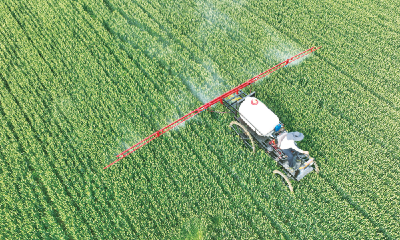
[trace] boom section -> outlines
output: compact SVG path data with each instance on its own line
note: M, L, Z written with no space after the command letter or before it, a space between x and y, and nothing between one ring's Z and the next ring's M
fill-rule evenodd
M312 47L284 61L252 78L240 85L232 89L218 97L198 108L194 110L165 127L157 131L121 153L117 155L117 159L104 168L105 169L111 166L122 159L148 143L158 137L172 129L181 123L191 118L215 104L219 102L223 105L223 99L234 93L238 94L238 91L255 82L265 77L275 71L283 67L284 67L300 58L301 58L315 51L322 47Z

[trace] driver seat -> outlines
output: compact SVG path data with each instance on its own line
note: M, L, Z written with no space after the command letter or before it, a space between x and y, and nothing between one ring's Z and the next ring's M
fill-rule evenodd
M284 133L283 133L277 136L277 146L280 148L281 143L283 139L287 136L288 133L286 132Z

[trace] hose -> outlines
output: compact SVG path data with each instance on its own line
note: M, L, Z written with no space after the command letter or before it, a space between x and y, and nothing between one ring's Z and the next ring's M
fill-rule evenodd
M233 113L231 112L222 112L210 110L207 108L207 111L211 112L222 113Z

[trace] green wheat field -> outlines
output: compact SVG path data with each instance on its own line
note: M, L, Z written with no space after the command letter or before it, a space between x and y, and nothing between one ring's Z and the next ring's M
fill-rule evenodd
M400 239L400 25L400 1L310 0L159 0L32 0L28 1L4 0L0 2L0 239L357 239ZM260 80L250 88L277 115L288 131L301 131L306 137L297 145L315 158L321 172L309 174L299 182L293 182L293 194L272 171L281 167L260 148L254 155L227 126L234 120L232 115L204 111L143 147L107 169L102 169L115 160L115 156L144 138L241 83L312 46L322 46L319 50ZM227 111L219 102L211 108L215 111Z

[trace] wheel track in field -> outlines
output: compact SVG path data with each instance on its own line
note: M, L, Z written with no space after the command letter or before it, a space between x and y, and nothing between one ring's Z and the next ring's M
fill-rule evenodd
M395 106L391 101L385 98L372 89L368 87L360 81L360 80L348 73L343 70L339 70L339 72L341 72L347 76L351 76L349 79L361 86L366 92L370 92L371 94L379 99L384 102L398 112L400 111L400 107ZM301 41L295 36L289 32L288 31L284 31L281 29L285 27L281 24L277 24L279 25L273 25L276 30L286 35L295 42L299 44L300 44ZM332 67L336 69L340 69L339 67L330 61L328 63L332 65ZM254 9L250 9L250 7L246 6L242 6L244 7L250 12L255 12ZM369 45L365 45L362 41L357 43L363 47L367 47ZM344 34L338 30L334 29L333 30L333 31L340 35ZM263 17L258 17L263 20L266 24L268 24L268 20ZM318 53L320 52L315 52L315 55L322 58L322 54ZM378 73L372 72L373 76L376 77ZM321 34L317 34L321 40L322 39L323 39ZM318 23L322 24L324 23L319 21ZM253 5L252 8L254 8ZM283 26L278 26L281 25Z
M121 64L121 66L125 66L122 64L120 60L116 59L119 64ZM153 207L153 209L156 213L158 211ZM174 183L175 180L175 178L174 180L171 176L171 178ZM124 67L124 70L128 72L126 68ZM97 31L96 32L98 36L100 36ZM148 75L145 71L144 73L147 75ZM148 98L150 99L149 95Z
M203 159L203 157L199 155L199 153L195 149L195 154L199 160L201 164L208 174L208 175L212 176L217 183L224 194L231 200L234 205L234 206L230 205L230 211L235 212L233 208L231 207L235 207L235 209L239 209L241 208L238 204L234 197L232 197L232 195L225 185L225 184L230 185L227 181L222 181L220 176L214 173L211 169ZM255 233L262 239L262 234L258 228L254 224L250 219L250 216L247 214L241 214L243 217L247 222L249 226L251 226ZM188 138L179 132L180 137L186 141L188 143L189 143ZM193 131L196 135L201 136L196 128ZM243 204L246 208L250 207L248 206L249 202L246 201L247 202ZM271 222L273 227L276 227L273 222ZM230 186L230 188L235 188L235 186ZM227 173L229 173L228 170Z
M350 203L354 208L354 202L350 202ZM383 146L385 145L382 145L382 142L381 145ZM366 215L364 214L363 214L364 216ZM340 195L340 192L339 193ZM358 209L359 211L359 208Z
M147 75L146 72L142 67L141 69L144 73L144 74L150 78L151 79L148 73ZM221 189L226 193L226 191L223 187L223 186L220 185ZM221 180L216 179L219 184L221 184L220 181ZM172 103L171 99L169 102ZM255 229L253 229L256 231L259 231ZM252 225L251 222L250 225ZM126 15L125 13L124 15ZM120 40L122 40L121 38Z
M190 144L189 145L190 141L189 142L187 138L183 142L187 144L182 148L176 148L175 142L176 144L177 140L173 139L171 141L167 141L167 143L169 147L168 149L174 149L174 151L181 152L181 151L186 152L184 151L190 152L190 148L189 150ZM216 185L213 184L214 186L219 188L226 197L231 200L233 199L230 193L220 180L216 178L214 174L212 174L210 178L214 178ZM204 179L208 179L207 175L203 174L203 171L198 171L198 174L202 174L201 175ZM180 167L176 167L176 170L181 174L179 175L183 176L183 174ZM240 238L239 237L236 233L236 232L230 230L231 235L232 233L236 238ZM179 137L181 138L185 138L184 133L178 132ZM198 215L202 215L198 212L198 210L192 207L193 211ZM233 206L228 206L229 210L234 213L234 209L231 207ZM168 165L168 160L164 157L165 165ZM176 185L177 189L179 189L179 185ZM197 151L195 154L198 157ZM204 166L201 162L199 163L203 166ZM235 225L234 223L232 224L231 222L229 223L233 225ZM235 203L234 201L235 205L238 205ZM197 166L196 169L198 169ZM165 170L167 170L166 167Z
M371 215L363 208L356 202L353 199L350 194L346 193L343 189L336 184L334 182L328 174L324 175L326 174L320 172L321 176L329 185L334 191L336 191L339 196L345 201L349 203L351 207L360 213L364 217L370 221L375 228L378 228L377 232L382 234L388 239L393 239L393 237L387 232L385 228L380 225L382 224L377 223Z
M382 142L380 142L382 146L385 146ZM374 96L378 97L380 96L376 95ZM158 23L160 25L157 21L155 22ZM168 35L170 35L169 33ZM337 69L337 68L336 67L336 69ZM366 86L365 85L365 87L366 87ZM382 144L383 144L384 145L382 145Z
M122 39L121 39L122 40ZM254 197L253 197L254 198ZM254 199L253 200L254 200Z
M345 193L345 191L341 188L336 185L331 179L330 181L331 177L328 173L326 173L326 180L332 188L333 189L338 192L344 200L348 201L350 205L354 207L357 211L360 211L364 217L368 217L373 224L377 226L381 229L383 229L383 227L376 223L374 219L360 206L353 200L352 199L350 194ZM366 138L369 143L373 144L375 142L374 141L379 143L383 145L380 141L373 137L371 138L373 139L367 138ZM340 114L341 118L340 119L344 119L349 122L349 125L354 126L348 120L348 119L341 115ZM392 153L389 154L395 159L400 159L399 157ZM389 170L390 172L395 171L397 172L394 175L399 172L397 170L393 168ZM394 219L398 218L392 213L389 215ZM339 119L338 115L333 113L331 115ZM389 236L391 235L386 235L386 231L381 232L384 233L386 237L392 238ZM377 199L372 199L368 196L367 198L371 199L372 203L373 202ZM397 180L393 177L388 177L395 181ZM383 210L383 208L379 207L380 210Z
M315 52L316 55L325 61L335 69L350 79L355 80L366 92L370 92L367 90L367 86L357 79L354 78L349 74L343 71L331 62L329 61L325 58L321 56L320 55L318 52ZM400 109L400 108L396 108L396 107L393 103L389 102L385 99L383 98L379 95L374 92L371 92L372 95L381 100L390 106L397 109L396 110ZM353 125L354 125L352 121L348 118L345 117L341 111L340 114L340 115L348 121ZM292 36L288 36L292 39L294 39L295 42L299 44L301 44L299 40L292 38L294 37ZM379 143L384 149L386 145L381 141L379 141ZM396 157L392 154L391 153L391 157L397 158L399 157ZM400 146L396 146L398 151L399 149L400 151ZM366 135L368 136L368 137L372 135L370 134Z
M392 238L380 224L376 223L368 213L356 203L352 199L348 194L343 196L344 192L344 191L335 184L326 180L332 188L333 189L345 200L355 209L360 212L360 214L364 216L365 217L384 234L386 238ZM292 35L286 33L290 38L291 39L297 43L300 44L300 40L299 40ZM366 86L360 86L365 89L365 91L369 92L373 95L377 97L378 96L380 96L374 92L368 90ZM333 67L335 69L342 73L342 71L340 71L340 68L332 63L327 61L327 63ZM352 122L350 122L348 118L347 118L341 113L340 113L343 118L349 123L349 125L353 126ZM346 73L343 74L354 81L355 81L355 77L354 79L350 74ZM315 52L316 56L321 58L323 59L318 52ZM379 141L379 143L384 149L385 144ZM390 153L391 156L398 159L400 159L393 154L394 153ZM335 115L330 112L331 115L337 118L338 116L339 115ZM373 140L366 138L368 141L373 142ZM390 102L384 102L390 105L390 104L394 105ZM357 78L356 83L361 83ZM252 11L251 10L246 7L247 8L250 13ZM276 29L281 32L283 31ZM267 24L266 20L262 19L266 22Z
M131 231L137 234L138 234L136 230L131 223L130 224L129 217L124 213L122 213L123 217L131 229ZM126 68L121 62L118 58L118 57L114 55L115 58L118 63L122 66L124 66L123 68L126 72L130 73L129 72ZM110 52L112 51L111 49L106 43L100 36L96 30L96 35L101 39L102 39L105 44ZM104 68L103 64L102 66L97 60L97 62L103 69L103 70L110 79L112 79L112 78ZM91 54L95 59L95 56L92 50L87 46ZM113 209L113 207L109 204L107 205L110 207L108 208ZM75 9L75 11L77 11L76 6L72 5ZM89 25L90 26L94 29L93 26L86 21ZM147 94L146 94L149 99L151 99ZM117 105L121 107L121 105L119 104ZM131 118L132 120L132 117Z
M54 206L53 211L55 220L60 226L68 237L68 238L72 239L72 237L69 232L64 222L61 218L59 211L50 196L43 182L39 177L35 177L34 179L36 183L39 187L44 196L45 201L51 206ZM21 107L18 100L12 95L13 100L21 111L25 119L33 132L36 134L36 132L32 126L30 121L29 119ZM10 130L12 131L15 138L17 139L19 148L18 150L20 153L24 153L24 151L20 143L20 139L17 134L14 130L14 126ZM30 161L25 158L25 161L27 165L28 170L31 172L35 172L35 168L32 165L31 161ZM36 141L37 141L41 144L43 153L47 156L49 156L46 149L43 147L43 143L39 137L35 136ZM7 116L3 110L4 109L1 109L1 113L4 117ZM3 86L4 84L4 78L2 78ZM10 125L9 121L7 121L9 126ZM8 84L5 85L8 86Z
M16 200L16 196L20 199L23 199L21 195L21 190L18 190L18 186L16 182L17 181L6 181L10 184L11 182L14 187L8 195L12 198ZM5 178L11 179L13 178L12 173L14 172L11 167L9 163L5 161L2 168L5 168L6 170L1 169L1 173L8 176ZM5 117L6 115L1 106L2 104L0 101L0 121L4 121L7 122L8 128L13 127ZM35 204L41 208L45 207L36 199L40 199L39 195L34 191L34 186L30 184L30 190L34 193L31 195L34 195L36 200ZM40 214L35 214L37 215L33 216L40 220L39 221L40 226L46 231L48 230L47 226L45 225L43 220ZM18 216L23 216L22 211L26 211L24 209L20 209L18 206L14 206L13 213L17 213ZM18 223L15 217L12 219L7 219L8 221L14 223L18 227ZM36 236L40 239L39 231L42 229L37 229L35 225L32 227L36 229ZM0 150L0 159L6 159L5 155ZM21 235L20 229L16 226L17 234ZM11 131L11 133L14 137L19 136L15 134L17 133ZM9 138L8 134L5 132L5 136ZM7 142L12 139L6 139ZM3 205L3 208L6 209L6 206ZM14 193L16 193L16 195L10 195ZM18 142L18 147L21 147ZM13 233L9 232L10 236ZM0 75L1 77L1 72Z
M192 48L190 48L175 36L175 34L165 28L163 24L161 24L159 20L137 1L135 0L135 4L153 21L155 22L162 31L164 31L171 41L178 44L188 51L188 52L193 54L195 59L194 63L201 64L203 60L196 56ZM206 53L205 48L200 46L192 37L188 35L183 36L188 39L192 45L194 45L202 54L210 59L217 64L219 68L227 70L223 64L218 63L218 61L215 61L211 55ZM220 26L216 26L221 32L225 33L229 40L234 39L234 36L229 32L224 29ZM179 27L168 19L162 19L168 24L172 26L175 30L179 32ZM159 14L163 15L160 9L156 8L151 1L146 1L156 12L157 10ZM254 54L254 50L248 47L244 46L247 52ZM226 73L230 75L231 79L235 79L234 75L227 71ZM167 7L160 2L159 4L165 8ZM240 56L239 56L239 59L246 60ZM196 12L200 13L198 9L196 9ZM184 78L181 78L183 82L184 82ZM259 58L256 59L261 62ZM187 85L187 83L184 84Z
M351 206L354 206L354 202L349 204L351 204ZM340 193L339 192L339 194L340 194Z
M225 164L221 164L222 168L224 168L226 171L234 181L238 184L240 188L244 190L247 195L253 203L254 206L256 206L259 212L263 213L264 216L266 216L271 225L274 229L274 230L279 232L284 235L285 239L290 239L289 235L272 216L268 211L261 206L257 200L245 185L241 182L240 178L237 173L235 174L230 174L228 173L232 173L231 169ZM213 172L207 165L201 157L199 157L200 160L202 164L207 171L209 173L216 178L218 177L217 181L219 182L221 181L218 176L216 176ZM262 239L262 234L260 234L258 228L252 224L252 222L248 219L247 219L250 223L250 224ZM212 129L211 125L205 121L204 120L204 124L208 127L205 128ZM198 136L202 135L196 127L194 131ZM216 150L210 149L213 153L218 159L218 154L216 154ZM232 199L231 195L229 194L229 198Z
M88 227L90 228L89 224ZM43 56L42 55L42 57L43 57ZM64 186L65 186L65 185L64 184ZM128 222L129 222L129 221L128 220Z
M52 166L53 171L61 182L68 197L69 195L70 199L73 199L70 192L67 190L66 185L53 164L50 163L51 168ZM84 218L82 218L84 222L86 222L87 227L91 230L91 231L93 235L93 229L92 231L91 227ZM75 203L74 206L79 212L80 207L77 205L76 205L75 201L71 201ZM42 187L42 191L46 190L45 191L47 192L44 192L48 199L49 197L46 189ZM76 155L76 149L74 149L71 145L70 150L71 148ZM45 149L42 148L47 156L50 156ZM51 66L44 60L43 55L40 54L43 59L49 66L51 69ZM41 52L34 46L32 42L31 42L34 48L35 47L36 51ZM44 146L43 143L44 142L39 141L41 146ZM60 126L58 126L60 132L63 132ZM31 128L33 129L31 124L29 118L28 118ZM43 186L42 182L38 184L41 186ZM9 87L8 87L9 90L11 94L11 91ZM43 122L47 122L45 121L41 118ZM34 131L36 135L38 134L36 133L38 132ZM61 219L56 219L57 221L62 219L60 218ZM66 229L62 229L67 232ZM58 111L61 113L62 113L62 111ZM54 73L54 69L52 72ZM26 114L25 117L26 118L27 118ZM68 119L65 117L64 115L65 119ZM59 217L59 213L57 216ZM29 36L28 39L30 40ZM22 111L24 110L22 109L21 109ZM38 138L37 138L37 139L41 140ZM128 221L127 221L128 223L130 222Z
M174 167L174 165L168 162L168 159L167 159L164 154L163 159L163 168L168 178L172 179L173 183L174 183L175 189L172 189L176 192L180 192L180 189L182 189L177 182L181 181L174 178L170 172L178 172L180 176L184 175L181 170L181 167ZM202 215L197 208L193 206L192 201L190 201L190 211L194 212L195 216L202 216ZM174 151L181 151L173 148L175 146L167 140L166 143L169 147L168 149L174 149ZM147 177L146 177L149 184L153 186L151 179ZM152 152L154 153L154 157L157 158L157 153L161 154L158 150L156 153ZM174 219L179 225L178 219ZM171 199L171 196L169 192L168 191L168 195ZM201 171L198 172L202 174L203 177L203 175ZM236 237L240 237L238 236L236 235ZM159 202L159 203L163 204L160 202ZM177 163L179 162L174 162ZM168 170L170 169L171 171ZM184 219L186 218L185 216Z

